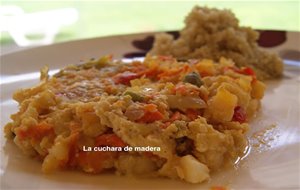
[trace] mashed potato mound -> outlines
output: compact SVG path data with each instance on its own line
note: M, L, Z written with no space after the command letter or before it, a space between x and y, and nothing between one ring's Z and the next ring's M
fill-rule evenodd
M183 59L198 58L208 58L216 61L223 57L232 59L238 67L246 66L250 66L256 71L257 75L260 79L264 79L277 78L281 76L283 71L283 62L277 55L270 53L258 47L256 41L259 35L257 32L248 27L240 27L239 22L232 12L228 10L221 10L195 6L193 9L185 19L185 27L180 31L180 35L178 39L174 39L172 35L165 33L159 34L155 36L155 41L153 47L148 54L155 55L171 55L177 58Z

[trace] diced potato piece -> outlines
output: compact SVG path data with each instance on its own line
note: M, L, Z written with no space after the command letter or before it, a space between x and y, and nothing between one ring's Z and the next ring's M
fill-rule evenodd
M247 92L250 92L251 90L251 78L249 77L243 77L238 79L237 78L237 82L241 88Z
M184 180L191 183L199 183L209 178L209 171L208 167L197 160L197 159L190 155L186 155L186 156L180 158L178 166L176 167L176 171L179 177Z
M238 99L238 100L237 104L243 108L244 110L247 107L251 98L250 92L251 91L247 92L241 87L238 84L234 83L223 83L220 88L222 88L226 89L229 93L234 94Z
M266 87L264 83L260 81L256 80L258 81L255 81L252 85L252 87L251 96L256 99L262 99L263 95L264 97L264 92Z
M212 60L205 59L196 64L196 67L198 71L201 75L201 76L214 75L216 71Z
M219 88L216 95L208 102L209 113L212 119L216 121L222 122L231 121L232 118L234 113L234 108L236 107L238 100L237 96L233 94L230 93L230 92L223 88Z

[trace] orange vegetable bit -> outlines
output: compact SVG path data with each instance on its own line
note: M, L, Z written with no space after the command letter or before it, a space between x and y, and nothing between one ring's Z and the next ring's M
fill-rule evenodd
M150 68L144 71L139 72L139 73L141 76L145 76L153 79L157 79L157 76L162 72L156 67L152 68Z
M173 89L174 93L174 94L178 94L176 93L183 95L187 95L188 94L188 90L186 86L184 84L180 84L178 85Z
M171 116L170 121L180 120L181 118L181 113L178 111L177 111Z
M78 145L79 134L78 130L77 132L72 132L70 136L68 137L69 139L69 147L68 160L66 164L69 167L74 168L76 165L76 154L78 153L79 149L77 145Z
M178 75L181 71L181 69L171 69L173 70L168 70L163 72L158 75L159 80L160 79L165 78L169 76L171 76Z
M137 121L139 122L146 123L150 123L155 121L163 119L163 117L164 117L162 113L161 114L158 110L153 112L146 111L142 117Z
M147 104L144 106L144 110L149 112L153 112L157 111L157 105L153 104Z
M182 66L184 67L173 69L167 70L159 74L158 77L160 79L170 77L174 77L174 75L181 75L179 74L186 73L189 69L190 71L190 66L186 65ZM177 76L179 77L181 76Z
M119 137L115 134L104 134L99 136L98 136L95 141L95 146L106 146L121 147L125 147L126 145L126 143Z
M141 76L148 70L150 69L144 65L140 62L139 61L135 61L133 62L132 63L132 67L128 68L125 68L127 69L123 71L127 71L139 74Z
M143 108L144 110L144 114L141 118L136 121L144 123L149 123L159 120L163 119L163 117L164 117L162 113L158 111L157 106L158 105L152 104L145 104Z
M180 120L181 118L181 113L178 111L176 111L176 112L172 114L169 120L161 125L160 127L163 129L167 128L173 121Z
M199 114L200 116L201 114L200 110L191 109L187 109L186 111L186 115L190 120L194 120L198 118Z
M43 137L48 136L51 134L54 134L54 131L53 126L45 122L42 122L34 126L29 127L27 130L22 130L24 129L19 130L16 132L20 139L31 138L35 140L41 140Z
M221 186L213 186L215 187L211 187L210 190L228 190L228 188Z

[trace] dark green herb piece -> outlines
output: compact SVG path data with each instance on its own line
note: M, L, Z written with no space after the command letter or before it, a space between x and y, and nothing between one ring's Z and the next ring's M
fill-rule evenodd
M132 96L131 97L134 102L135 101L143 101L144 99L145 98L141 95L137 93L131 91L127 91L123 94L126 95Z

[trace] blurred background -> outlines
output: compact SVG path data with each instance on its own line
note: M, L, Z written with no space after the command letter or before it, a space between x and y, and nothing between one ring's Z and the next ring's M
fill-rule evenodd
M29 47L73 40L105 36L143 32L174 30L180 30L184 25L184 19L194 5L231 9L240 21L240 25L250 26L256 29L266 29L279 30L300 31L300 5L299 0L287 1L82 1L31 1L25 0L21 1L1 0L0 9L1 49L1 54L3 54Z

